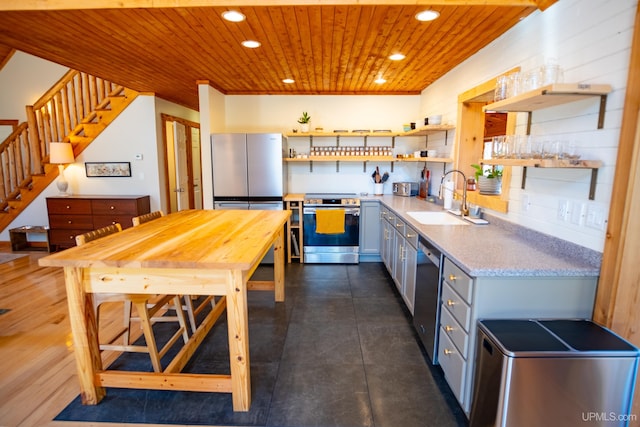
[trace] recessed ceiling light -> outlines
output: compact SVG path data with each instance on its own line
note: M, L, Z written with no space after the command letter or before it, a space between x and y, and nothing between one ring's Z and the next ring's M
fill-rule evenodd
M383 78L382 77L378 77L374 82L377 84L382 84L386 83L386 80Z
M404 55L400 53L396 53L389 56L389 60L390 59L394 61L399 61L405 59L405 55Z
M237 11L233 10L229 10L222 13L222 17L226 20L232 22L241 22L245 20L245 15Z
M430 21L437 19L440 15L440 13L436 11L431 10L427 10L420 12L414 16L416 19L423 22Z
M261 46L261 43L257 41L251 40L245 40L247 41L243 41L242 44L244 47L251 48L256 48Z
M282 79L283 83L287 84L291 84L295 82L295 80L294 79L286 78L287 79Z

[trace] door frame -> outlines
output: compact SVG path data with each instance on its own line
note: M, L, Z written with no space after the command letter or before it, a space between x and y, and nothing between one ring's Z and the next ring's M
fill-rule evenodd
M163 166L165 179L164 182L164 189L167 213L172 212L171 207L171 188L172 184L169 172L169 165L168 142L166 130L167 123L172 122L177 122L185 126L186 138L186 143L189 148L187 150L187 161L189 192L189 205L191 209L195 204L193 188L193 168L192 147L191 128L197 128L200 132L200 124L186 119L162 113L161 119L163 146ZM202 176L200 176L200 183L202 180Z

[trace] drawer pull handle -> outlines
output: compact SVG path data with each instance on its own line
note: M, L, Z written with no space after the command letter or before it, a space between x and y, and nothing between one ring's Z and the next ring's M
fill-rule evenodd
M447 301L447 306L451 306L450 307L455 305L457 303L453 300L449 299Z
M444 350L444 354L447 356L449 356L453 354L454 352L451 350L445 348Z
M413 238L417 236L415 234L411 234L409 233L405 236L408 238Z
M457 277L454 274L450 274L449 276L449 280L452 281L456 281Z
M452 332L454 328L448 325L446 326L444 327L446 328L444 328L447 333L451 333Z
M402 223L396 223L396 227L399 227L403 225Z

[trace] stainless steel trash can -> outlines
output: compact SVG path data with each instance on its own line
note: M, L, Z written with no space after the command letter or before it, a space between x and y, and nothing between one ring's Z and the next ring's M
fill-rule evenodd
M638 416L630 412L640 353L638 349L608 330L588 320L514 320L479 320L472 406L470 416L470 427L537 427L541 426L550 427L625 427Z

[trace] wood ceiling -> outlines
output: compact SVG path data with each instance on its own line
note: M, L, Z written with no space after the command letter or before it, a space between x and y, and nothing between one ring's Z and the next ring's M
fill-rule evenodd
M151 92L162 98L198 110L197 82L205 81L224 94L419 94L424 88L485 46L538 8L542 9L556 0L448 0L432 1L429 7L418 1L389 1L330 2L271 1L267 7L266 2L234 1L208 1L215 6L201 6L202 1L172 0L168 3L190 7L159 7L156 0L153 7L143 7L149 2L104 0L96 2L107 8L89 9L85 2L66 0L31 2L23 0L3 0L0 13L0 53L12 48L113 81L141 92ZM440 17L431 23L414 20L415 13L429 8L440 12ZM246 14L246 22L234 23L223 20L220 14L230 8ZM240 43L249 38L263 43L258 49L245 49ZM392 61L388 58L393 52L407 55L403 61ZM383 85L373 82L380 76L387 80ZM295 79L293 84L282 83L285 78Z

